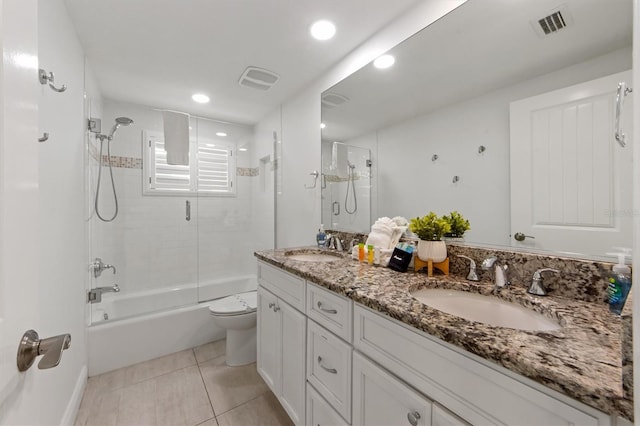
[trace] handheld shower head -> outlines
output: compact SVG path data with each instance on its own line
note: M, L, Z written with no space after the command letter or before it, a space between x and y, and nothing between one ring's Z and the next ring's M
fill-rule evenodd
M115 123L108 137L108 140L112 140L115 133L120 126L127 126L132 125L134 121L131 119L127 117L119 117L115 119Z

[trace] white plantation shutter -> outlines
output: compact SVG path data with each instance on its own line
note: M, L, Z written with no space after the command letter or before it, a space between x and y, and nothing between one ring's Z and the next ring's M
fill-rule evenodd
M234 195L236 191L234 183L236 166L234 145L211 140L203 140L196 147L195 143L190 142L189 165L167 165L163 134L160 132L144 131L143 136L146 146L143 164L145 179L144 193L148 195L188 194L213 195Z
M233 146L210 141L203 141L198 146L197 177L197 189L199 193L235 194L235 187L233 182L235 175L235 158Z

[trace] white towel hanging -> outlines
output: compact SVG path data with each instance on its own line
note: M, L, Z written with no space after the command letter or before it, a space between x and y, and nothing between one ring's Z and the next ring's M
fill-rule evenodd
M167 155L167 164L174 165L189 165L189 114L167 111L162 111L164 132L164 144Z

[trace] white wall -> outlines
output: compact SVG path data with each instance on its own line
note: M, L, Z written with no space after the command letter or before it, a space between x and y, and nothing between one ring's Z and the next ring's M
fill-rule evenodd
M312 182L309 174L315 170L321 171L320 122L320 94L327 89L405 39L464 2L463 0L424 0L373 36L304 90L282 105L283 169L283 190L277 201L277 243L279 247L294 246L314 244L317 231L321 218L320 185L314 191L305 189L303 184Z
M48 377L39 386L47 397L43 401L45 406L38 407L41 424L56 424L72 422L86 377L86 344L84 320L85 312L85 282L88 276L85 260L86 244L83 216L84 194L83 92L84 88L84 61L83 52L66 11L63 1L59 0L38 1L38 33L39 67L54 72L56 85L67 84L65 93L57 93L42 85L39 118L41 131L50 133L49 141L39 145L39 209L40 259L39 264L41 327L38 331L42 338L69 332L72 337L71 347L65 351L60 365L54 369L37 372Z
M509 246L510 238L509 132L509 102L604 76L631 68L631 48L625 48L591 60L465 101L378 131L377 135L378 167L378 213L383 216L403 215L407 218L426 215L430 210L442 215L456 209L470 220L472 229L465 235L466 241ZM487 150L480 155L477 148L482 144ZM457 184L451 182L455 174L461 178ZM430 161L433 154L440 156L436 162Z

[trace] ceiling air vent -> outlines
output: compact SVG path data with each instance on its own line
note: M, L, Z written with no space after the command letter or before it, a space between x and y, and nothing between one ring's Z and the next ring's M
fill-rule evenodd
M257 67L249 66L244 71L239 80L239 85L260 90L267 90L277 83L280 77L275 73L271 71Z
M322 105L328 108L333 108L346 102L350 99L343 95L337 93L327 92L322 95Z
M532 22L533 27L540 36L544 36L556 33L565 28L572 23L572 18L566 6L562 6L553 10L547 15Z

